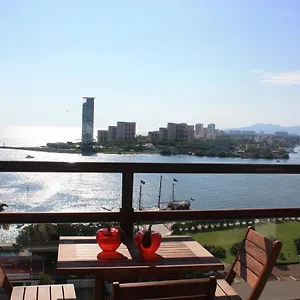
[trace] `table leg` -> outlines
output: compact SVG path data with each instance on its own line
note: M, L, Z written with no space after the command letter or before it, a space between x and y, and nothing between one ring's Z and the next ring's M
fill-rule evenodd
M100 276L96 276L95 279L94 295L94 299L97 300L104 300L104 283L103 279Z

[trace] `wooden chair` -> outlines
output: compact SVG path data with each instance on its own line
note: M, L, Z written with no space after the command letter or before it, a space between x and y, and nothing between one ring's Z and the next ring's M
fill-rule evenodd
M0 287L3 288L9 299L14 300L21 300L26 299L30 300L39 299L50 299L54 297L55 299L68 300L77 300L74 288L74 285L70 284L58 285L51 285L29 286L23 286L13 287L10 282L6 274L1 265L0 266Z
M244 239L235 259L225 279L226 280L218 280L216 291L215 300L230 300L228 299L236 300L241 299L231 286L236 275L237 275L244 279L252 288L252 290L247 300L258 300L266 283L270 276L279 254L282 246L282 244L279 240L274 242L255 231L254 227L249 227L245 235Z
M113 300L122 300L129 299L127 300L150 299L170 299L174 300L178 299L182 300L189 299L209 300L213 300L214 298L216 287L216 277L210 277L203 279L179 280L162 281L152 282L130 283L123 284L115 283L113 285Z
M12 293L13 288L8 278L1 265L0 266L0 287L3 288L8 297L10 297Z

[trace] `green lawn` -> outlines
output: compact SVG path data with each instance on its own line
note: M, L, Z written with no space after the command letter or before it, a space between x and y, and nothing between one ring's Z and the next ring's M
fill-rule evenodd
M297 256L296 251L294 245L294 239L300 237L300 221L282 221L281 223L277 223L271 222L265 223L255 224L256 231L266 236L273 236L277 239L282 241L283 244L282 251L287 259L283 261L279 259L279 262L287 263L291 263L300 262L300 257ZM244 236L247 227L243 226L244 227L235 226L237 227L233 227L218 229L210 229L210 231L202 231L195 233L190 232L189 235L203 245L211 245L220 246L226 249L227 253L223 262L232 263L234 256L228 251L233 244L242 240Z

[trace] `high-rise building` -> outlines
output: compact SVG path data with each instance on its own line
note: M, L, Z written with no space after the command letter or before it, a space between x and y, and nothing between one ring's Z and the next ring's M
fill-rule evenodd
M208 134L214 134L215 132L215 124L211 123L207 125Z
M216 138L216 133L215 124L211 123L212 124L208 124L207 127L207 138L213 140Z
M82 106L82 149L89 150L93 149L93 143L94 123L94 99L96 98L90 97L83 97L84 101L83 105Z
M188 143L193 142L194 138L195 129L194 125L187 125L186 128L187 135L186 136L186 141L190 142Z
M204 133L203 124L199 123L198 122L195 126L195 137L198 138L204 138Z

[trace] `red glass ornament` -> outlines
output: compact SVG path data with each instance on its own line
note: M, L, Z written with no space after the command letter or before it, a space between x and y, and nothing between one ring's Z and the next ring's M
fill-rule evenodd
M148 254L152 254L156 252L160 245L162 240L162 237L160 233L150 229L150 231L145 229L140 231L135 234L135 240L136 246L140 249L142 253ZM149 235L151 231L151 242L147 245L148 247L143 246L143 238L146 233L147 235L147 231Z
M118 228L114 228L106 227L108 228L103 228L99 229L96 233L96 239L98 244L103 251L115 251L120 245L122 241L121 236L121 232Z

